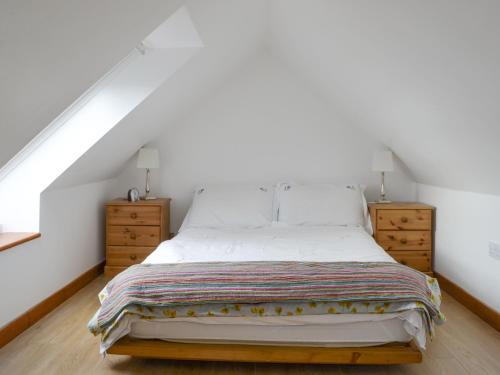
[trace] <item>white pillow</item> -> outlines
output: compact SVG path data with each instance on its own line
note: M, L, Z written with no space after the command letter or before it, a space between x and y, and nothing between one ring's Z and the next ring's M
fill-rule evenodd
M218 228L222 227L235 228L255 228L270 225L273 219L274 187L264 185L260 186L224 185L208 185L197 188L195 192L192 205L183 225L183 229L190 227L191 228Z
M286 224L295 225L366 225L366 206L362 188L356 185L340 186L323 184L321 185L302 185L282 184L278 189L279 198L278 221Z

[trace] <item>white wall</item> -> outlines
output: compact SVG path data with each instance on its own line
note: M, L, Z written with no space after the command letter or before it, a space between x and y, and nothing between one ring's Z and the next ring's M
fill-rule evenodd
M500 242L500 196L460 191L420 184L417 187L419 201L427 203L436 207L436 219L435 270L461 287L494 309L500 312L500 261L489 256L489 240Z
M42 237L0 253L0 285L4 286L0 290L1 307L0 312L0 327L8 323L100 262L104 259L104 212L103 203L112 196L111 189L113 185L113 179L81 186L68 189L45 191L41 197L41 229Z
M276 182L286 180L302 182L356 182L368 184L368 198L375 198L380 177L370 170L373 151L382 145L338 116L328 105L303 85L277 60L264 52L255 57L227 83L180 121L166 124L163 134L154 140L151 146L160 148L161 170L152 170L153 194L172 197L173 221L171 229L177 230L187 210L195 186L200 183L251 182ZM415 185L407 175L404 166L399 165L398 170L387 177L387 187L390 198L397 200L415 200ZM135 169L135 159L131 159L118 179L118 191L125 193L129 187L143 188L143 171Z

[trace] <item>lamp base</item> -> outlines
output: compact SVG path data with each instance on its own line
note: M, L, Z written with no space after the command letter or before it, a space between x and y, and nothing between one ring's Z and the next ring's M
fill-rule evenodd
M392 201L384 199L380 199L375 202L377 203L392 203Z

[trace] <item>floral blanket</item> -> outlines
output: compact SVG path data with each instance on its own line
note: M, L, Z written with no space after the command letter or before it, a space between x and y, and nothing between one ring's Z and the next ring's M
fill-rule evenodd
M103 333L103 340L125 315L132 314L144 319L152 319L203 316L262 316L371 313L399 312L414 309L421 310L425 319L428 333L433 334L433 323L443 323L444 317L440 311L441 295L437 281L420 272L397 263L383 262L219 262L164 264L143 264L132 266L109 282L100 295L101 307L89 324L90 331L95 334Z

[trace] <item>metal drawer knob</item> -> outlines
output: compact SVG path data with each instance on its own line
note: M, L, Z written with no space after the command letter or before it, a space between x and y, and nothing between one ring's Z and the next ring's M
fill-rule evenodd
M401 222L406 223L408 222L408 219L406 217L402 217L401 220Z
M132 219L136 219L137 217L137 213L134 212L130 214L130 216Z
M136 261L137 257L135 254L131 254L133 255L130 255L130 259L134 261L135 259Z
M401 264L406 265L407 265L407 262L405 260L401 260Z
M406 244L407 243L407 239L405 238L403 238L400 240L401 244Z
M135 240L136 238L136 234L132 232L130 234L130 239L131 239Z

